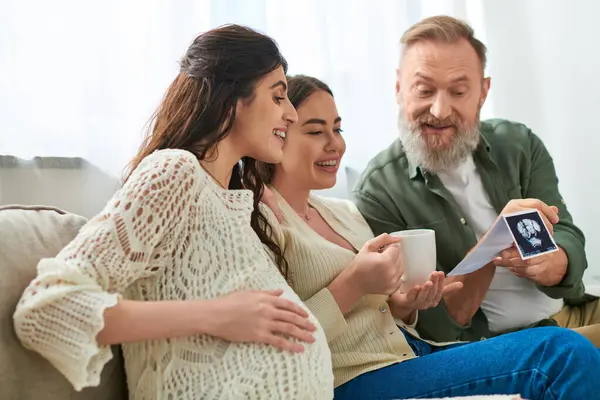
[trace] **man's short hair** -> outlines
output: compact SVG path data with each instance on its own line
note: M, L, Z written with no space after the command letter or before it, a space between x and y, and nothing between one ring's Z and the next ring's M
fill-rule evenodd
M482 71L485 70L487 60L486 55L487 50L485 45L475 37L473 28L464 21L448 16L432 16L424 19L410 27L403 35L400 41L403 53L410 47L418 42L429 41L435 41L449 43L455 43L462 39L467 40L474 49L482 65Z

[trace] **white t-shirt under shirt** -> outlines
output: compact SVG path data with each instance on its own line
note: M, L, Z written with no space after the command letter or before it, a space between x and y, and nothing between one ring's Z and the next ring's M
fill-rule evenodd
M486 314L491 332L500 332L524 326L549 317L559 312L563 306L563 301L559 299L552 299L538 289L532 281L518 277L507 269L499 266L496 271L481 307ZM496 219L497 215L483 186L480 176L471 156L453 171L437 174L445 187L452 195L462 211L467 222L473 229L478 239L484 235Z

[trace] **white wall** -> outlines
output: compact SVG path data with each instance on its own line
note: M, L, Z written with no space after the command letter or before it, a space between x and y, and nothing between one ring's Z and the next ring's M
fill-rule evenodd
M597 44L600 28L597 18L600 13L600 3L593 0L562 1L558 0L505 0L484 2L484 23L486 27L486 42L489 53L489 74L492 78L493 116L513 119L525 123L543 139L554 159L560 182L560 188L577 225L583 230L587 238L587 253L590 266L586 279L596 276L600 281L600 254L594 250L600 248L598 200L600 195L600 160L596 155L600 145L600 125L595 122L600 112L600 82L597 75L600 70L600 52Z

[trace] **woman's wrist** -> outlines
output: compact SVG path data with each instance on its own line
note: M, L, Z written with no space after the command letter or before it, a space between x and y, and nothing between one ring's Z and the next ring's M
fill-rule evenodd
M413 324L416 318L416 309L412 308L404 307L397 304L394 300L393 294L389 302L391 312L394 317L401 319L405 324L409 325Z
M220 336L219 331L218 314L219 316L219 304L221 299L217 298L212 300L198 300L189 302L193 310L190 310L189 316L193 316L195 335L208 335L218 337Z
M348 268L341 273L332 281L328 287L328 289L337 303L342 313L345 314L365 295L362 293L361 288L357 281L357 278L352 269Z
M400 315L395 315L395 317L401 319L405 324L409 325L413 325L416 319L417 314L417 310L413 309L405 309L405 311L401 312Z

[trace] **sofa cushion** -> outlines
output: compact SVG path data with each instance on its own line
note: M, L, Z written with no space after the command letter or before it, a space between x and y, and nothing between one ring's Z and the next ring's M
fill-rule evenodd
M88 400L113 399L127 399L125 375L121 353L118 347L113 348L114 358L106 365L102 375L102 381L99 387L86 389L77 393L65 378L47 361L39 355L22 347L14 331L13 324L13 313L23 291L36 274L37 264L41 258L54 256L73 239L79 230L87 222L84 217L68 213L57 208L40 206L1 206L0 212L0 399Z

